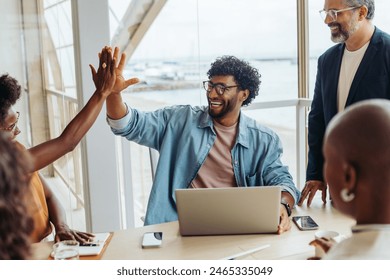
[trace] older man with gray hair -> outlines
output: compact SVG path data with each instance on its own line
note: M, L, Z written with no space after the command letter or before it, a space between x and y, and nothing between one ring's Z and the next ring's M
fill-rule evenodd
M332 41L338 44L327 50L319 59L313 100L309 117L308 141L309 149L306 177L306 183L302 191L301 200L297 203L301 206L307 197L307 205L311 204L312 199L318 190L322 191L322 199L325 204L327 185L322 172L324 161L322 151L323 140L326 127L332 118L339 112L343 111L345 107L360 101L375 98L390 99L390 36L373 25L372 20L374 16L375 8L374 0L325 0L324 7L320 12L325 22L330 28Z

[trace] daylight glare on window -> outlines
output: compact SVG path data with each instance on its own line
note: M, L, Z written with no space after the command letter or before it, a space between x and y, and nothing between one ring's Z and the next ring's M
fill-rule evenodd
M223 55L233 55L246 60L258 68L263 77L259 97L254 101L269 100L279 100L297 97L297 72L296 13L292 12L296 10L296 1L286 1L282 6L275 2L252 0L237 1L229 0L217 0L213 1L199 0L182 1L178 0L169 0L165 5L149 29L131 57L127 66L128 75L138 77L144 82L129 90L143 92L142 97L167 105L188 103L194 105L205 104L204 92L200 82L206 79L206 73L212 61L216 58ZM273 20L276 12L279 16L277 21ZM246 20L239 20L244 14ZM264 4L267 10L264 14ZM283 32L284 36L279 36ZM149 93L144 94L145 90Z

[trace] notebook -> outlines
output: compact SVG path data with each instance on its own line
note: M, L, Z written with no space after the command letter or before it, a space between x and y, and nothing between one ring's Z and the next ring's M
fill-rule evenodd
M263 186L261 187L214 188L196 189L178 189L175 191L180 233L182 235L214 235L237 234L266 233L276 233L278 228L280 213L281 186Z
M92 242L93 246L79 246L79 255L82 256L88 256L99 255L103 249L105 244L111 234L108 232L104 233L94 233L95 236ZM50 255L52 257L54 257L54 252L52 251Z

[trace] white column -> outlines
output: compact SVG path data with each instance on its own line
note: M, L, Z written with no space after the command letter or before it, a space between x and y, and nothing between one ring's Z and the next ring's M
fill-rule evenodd
M85 205L87 221L87 229L95 232L119 230L122 226L118 171L117 173L118 163L116 153L115 137L110 130L105 120L106 112L104 107L95 124L87 134L83 142L85 162L83 166L84 176ZM90 71L89 64L93 64L97 69L98 61L98 54L105 45L109 45L110 39L109 23L108 0L84 0L82 1L72 1L72 5L75 53L76 61L76 76L80 102L80 106L84 105L95 90Z

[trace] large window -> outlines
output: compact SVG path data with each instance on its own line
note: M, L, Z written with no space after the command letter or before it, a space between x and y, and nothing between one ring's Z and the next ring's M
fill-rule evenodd
M134 76L140 78L142 82L138 85L131 88L125 93L125 98L129 105L142 110L152 110L166 106L177 104L207 105L206 96L200 82L207 79L206 74L211 62L221 55L233 55L248 61L257 68L262 76L259 95L254 102L290 100L298 98L297 55L297 30L296 1L283 1L283 5L275 1L255 0L234 1L230 0L190 0L186 1L176 0L169 0L158 15L131 57L126 68L126 77ZM281 137L284 148L283 163L290 166L291 173L295 179L295 165L296 151L295 132L296 128L295 107L281 108L274 107L270 109L244 110L244 112L275 131ZM131 143L133 174L137 174L133 179L136 215L142 216L145 212L150 188L152 183L148 149ZM136 217L135 222L139 221L138 226L143 223Z
M191 0L187 1L169 0L166 4L131 57L127 66L127 75L139 77L142 82L128 90L125 96L129 105L144 110L151 110L175 104L206 105L206 98L200 82L206 79L206 73L215 58L222 55L233 55L247 60L258 69L262 75L262 82L259 95L254 103L298 99L297 17L297 1L283 1L282 5L277 1L254 0L236 1L219 1ZM273 105L267 108L252 110L248 107L244 112L275 131L281 137L284 148L283 163L288 165L296 183L297 169L297 116L295 107ZM309 98L313 96L318 57L333 44L330 39L329 29L324 23L319 14L324 4L323 0L308 1L309 37ZM141 215L145 212L150 187L152 183L148 152L146 148L132 143L133 173L138 175L133 178L137 213ZM383 0L376 0L377 11L374 22L383 28L388 25L388 19L384 12L389 4Z
M283 161L289 168L296 182L298 169L296 162L298 146L296 134L305 121L297 123L296 109L293 101L298 98L298 69L301 63L297 55L297 4L304 3L308 4L309 35L309 97L312 98L318 57L332 45L329 29L320 17L318 11L323 8L324 0L297 1L237 0L138 0L128 1L108 0L111 38L121 35L125 37L135 29L142 29L131 43L137 46L130 54L125 73L126 77L137 76L141 82L127 90L124 95L128 104L142 110L151 110L176 104L206 105L206 97L201 85L213 59L223 55L233 55L246 60L259 69L262 76L259 95L251 106L242 111L272 129L281 137L284 148ZM38 12L40 35L26 43L24 51L28 54L33 45L42 52L42 56L31 71L42 70L45 98L42 103L47 103L47 112L38 112L44 116L48 115L49 138L57 137L78 111L78 95L76 83L75 49L72 16L72 0L42 0L37 2L39 6ZM81 223L74 228L84 229L84 201L80 145L75 151L54 163L54 173L66 187L65 196L70 197L69 211L72 218L74 213L81 213ZM131 159L131 172L136 214L136 225L143 225L140 217L144 215L152 180L148 149L129 142L131 155L122 156ZM376 0L376 13L373 21L380 29L389 32L390 20L387 14L390 2L385 0ZM18 30L6 20L8 24L3 33L4 42L17 42L8 38L6 34L18 34ZM162 5L161 11L156 8L155 13L147 14L146 10L157 3ZM31 126L33 131L43 123L32 119ZM27 4L34 6L35 1L22 1L24 12ZM26 84L31 93L32 82L26 76ZM125 25L123 20L131 16L132 25ZM7 57L4 61L7 66L12 64ZM129 6L139 8L139 12L128 8ZM32 105L37 100L30 99ZM31 115L39 113L32 111ZM30 60L37 57L32 55Z
M54 138L59 136L78 111L78 101L76 87L74 46L73 41L72 9L70 0L42 0L43 19L41 27L44 56L43 57L45 73L45 91L47 99L49 122L50 138ZM84 194L83 189L83 174L80 144L74 150L53 163L54 176L51 180L51 185L67 212L68 221L71 226L81 230L85 230Z

